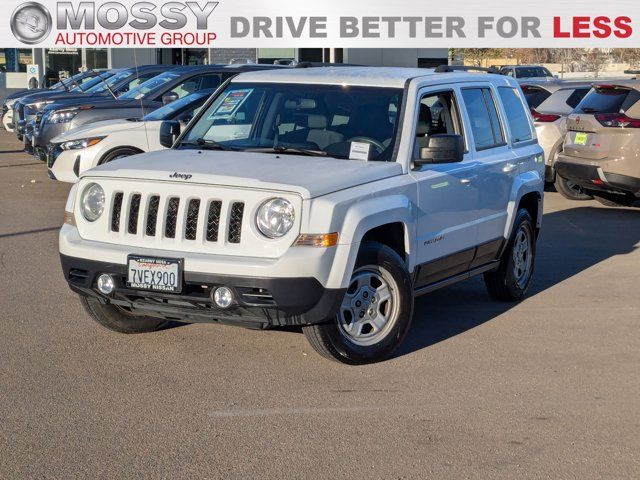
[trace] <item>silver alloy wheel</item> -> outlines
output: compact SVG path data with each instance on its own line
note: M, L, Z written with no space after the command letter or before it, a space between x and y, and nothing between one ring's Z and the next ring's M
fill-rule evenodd
M391 274L385 269L378 266L370 265L356 269L352 276L351 282L341 306L337 319L340 332L352 343L359 346L370 346L376 344L386 337L397 321L399 310L399 291Z
M519 228L515 238L512 255L513 255L513 271L517 286L522 289L526 286L531 274L533 263L533 241L531 231L525 225L521 225Z

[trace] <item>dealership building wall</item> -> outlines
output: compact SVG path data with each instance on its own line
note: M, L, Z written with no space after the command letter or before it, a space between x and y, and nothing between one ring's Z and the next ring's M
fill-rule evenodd
M37 48L22 49L0 48L0 98L15 90L27 87L26 67L30 64L38 64L41 78L47 78L49 83L60 76L72 75L84 68L122 68L147 64L187 65L200 64L228 64L231 60L271 63L275 60L285 60L346 63L375 66L431 67L448 62L448 49L342 49L316 48L266 49L244 48L227 49L137 48L51 48L47 49Z

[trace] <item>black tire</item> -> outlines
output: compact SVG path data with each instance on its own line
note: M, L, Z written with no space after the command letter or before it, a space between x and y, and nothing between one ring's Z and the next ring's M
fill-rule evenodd
M163 319L134 315L119 307L111 304L103 304L97 299L80 295L80 299L81 303L87 313L99 324L108 329L119 333L130 334L147 333L159 330L166 326L169 322Z
M341 313L326 323L304 327L304 334L311 345L318 353L326 358L350 365L368 364L381 361L389 357L402 342L410 327L413 311L413 290L410 276L401 257L389 247L378 243L363 243L357 258L352 281L358 278L364 278L371 272L380 273L380 278L384 277L389 287L390 299L379 301L375 283L380 281L374 278L370 283L371 289L362 286L351 291L352 284L347 292L354 295L354 306L360 297L363 302L362 310L358 315L367 310L363 320L356 319L354 310L344 309L341 305ZM385 312L392 317L377 333L373 330L372 323L359 327L362 333L368 325L371 331L372 338L363 341L373 342L366 345L359 344L354 340L350 339L341 320L345 318L345 312L353 311L354 315L351 319L351 328L358 324L378 315L384 318ZM369 290L370 295L363 297L365 290ZM362 300L368 297L368 301Z
M524 297L530 285L533 274L535 263L536 241L536 233L532 217L526 209L520 208L517 213L512 232L502 256L499 267L496 271L485 273L484 278L485 284L489 294L492 298L502 301L519 301ZM529 266L527 275L520 278L516 276L516 266L514 256L514 248L521 232L528 236L530 242L526 260Z
M566 198L570 200L579 201L584 201L593 199L593 197L583 191L583 189L564 178L559 175L556 175L555 183L554 184L556 191Z
M109 152L99 161L98 166L112 161L116 159L135 155L143 153L136 149L127 147L122 147L124 148L119 148Z
M637 199L630 197L621 197L619 201L612 200L611 198L606 198L598 195L594 195L594 198L600 203L605 206L610 207L615 207L619 208L624 207L632 207L637 200Z

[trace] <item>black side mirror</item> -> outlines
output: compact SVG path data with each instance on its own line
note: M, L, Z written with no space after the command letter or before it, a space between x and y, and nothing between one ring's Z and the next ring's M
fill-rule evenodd
M179 95L177 93L173 92L168 92L162 96L162 101L163 105L166 105L171 103L179 99Z
M454 134L436 134L428 138L428 146L420 149L418 159L414 160L415 165L419 166L427 164L432 164L455 163L463 161L465 150L463 136Z
M180 122L171 120L167 120L162 122L160 129L160 143L163 147L167 148L171 148L173 146L181 132L181 127Z

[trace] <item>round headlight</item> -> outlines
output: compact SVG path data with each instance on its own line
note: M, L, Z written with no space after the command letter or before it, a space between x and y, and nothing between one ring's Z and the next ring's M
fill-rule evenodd
M290 202L282 198L274 198L263 203L258 210L256 218L256 223L259 230L262 234L269 238L280 238L287 234L293 226L295 217L294 207Z
M91 222L95 221L103 214L105 203L105 194L103 189L99 184L92 183L85 188L81 198L81 207L82 213L85 219Z

